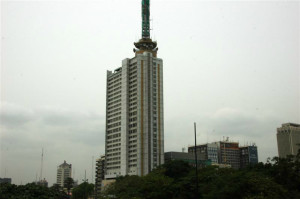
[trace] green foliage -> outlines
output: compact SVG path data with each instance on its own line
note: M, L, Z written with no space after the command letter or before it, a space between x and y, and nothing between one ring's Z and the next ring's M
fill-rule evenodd
M58 189L52 187L50 188L38 185L34 183L29 183L25 185L21 185L17 186L18 185L3 183L5 184L0 184L0 198L3 199L37 199L35 198L44 199L67 199L68 197L66 194Z
M66 188L68 192L68 195L70 195L70 191L72 187L73 189L74 181L71 177L69 177L65 179L64 184L64 188Z
M74 188L73 187L72 194L72 198L75 199L86 199L91 196L93 195L94 191L94 185L92 184L87 183L89 182L84 182L82 183L78 186Z
M172 161L160 166L149 174L143 177L135 176L127 176L117 178L116 182L109 186L103 194L103 198L114 198L127 199L131 198L140 199L159 199L163 198L174 199L193 199L195 198L208 199L293 199L300 198L300 155L281 159L276 157L267 161L267 163L260 163L252 165L247 168L239 170L228 168L219 168L215 166L210 166L199 169L197 178L199 185L198 195L196 195L196 180L195 169L184 162L180 161Z

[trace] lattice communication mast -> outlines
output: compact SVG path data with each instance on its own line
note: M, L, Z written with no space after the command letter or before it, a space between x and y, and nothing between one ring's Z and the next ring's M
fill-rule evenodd
M157 43L150 38L150 0L142 0L142 37L139 41L134 43L135 47L137 47L132 50L134 51L136 55L139 54L143 54L145 51L148 52L152 53L153 57L156 57L157 55L158 48L157 47Z

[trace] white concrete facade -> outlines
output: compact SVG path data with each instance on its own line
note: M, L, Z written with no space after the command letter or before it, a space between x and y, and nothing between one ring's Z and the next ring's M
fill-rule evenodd
M282 127L277 128L277 140L278 150L278 154L280 158L285 158L289 155L297 155L298 151L300 148L300 124L290 123L285 123L287 124L282 124Z
M67 164L65 160L64 163L58 166L57 171L57 184L58 184L62 187L64 187L64 182L67 178L71 178L72 169L72 165L71 164Z
M163 60L155 57L154 58L152 53L146 52L142 54L137 54L133 59L123 59L122 66L113 72L107 71L107 94L106 117L106 144L105 148L106 158L106 173L105 178L108 179L114 178L120 175L137 175L142 176L148 174L151 170L159 165L164 163L164 129L163 84Z

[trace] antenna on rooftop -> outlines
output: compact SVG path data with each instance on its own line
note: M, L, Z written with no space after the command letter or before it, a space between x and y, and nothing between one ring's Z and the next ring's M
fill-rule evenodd
M40 176L39 181L43 180L42 179L43 165L43 149L42 147L41 161L41 165Z
M182 151L184 154L185 151L185 147L182 147Z
M94 156L92 156L92 173L91 171L92 174L91 183L93 183L93 179L94 169L93 165L94 167Z

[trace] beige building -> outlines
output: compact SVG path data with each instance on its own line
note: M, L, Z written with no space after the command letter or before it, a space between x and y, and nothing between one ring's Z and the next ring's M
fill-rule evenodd
M57 184L58 184L62 187L64 187L64 183L65 179L69 178L70 177L71 177L72 170L72 166L71 164L67 164L65 160L64 163L58 166L57 169Z
M297 153L300 148L300 124L290 123L286 123L281 126L282 127L277 128L277 140L278 150L278 154L280 158L284 158L288 155L297 155Z
M150 38L149 15L149 0L142 2L142 10L143 22L142 37L138 42L134 43L135 47L134 51L136 55L132 58L127 58L122 61L122 66L112 71L107 71L106 116L106 141L105 152L106 162L105 179L112 179L122 175L137 175L142 176L147 174L154 168L164 163L164 128L163 95L163 60L157 57L157 43Z

